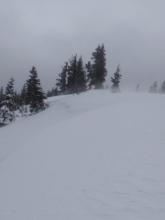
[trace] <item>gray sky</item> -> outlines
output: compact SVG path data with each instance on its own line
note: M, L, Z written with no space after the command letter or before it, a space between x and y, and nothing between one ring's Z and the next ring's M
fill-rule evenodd
M104 43L107 51L107 65L109 74L113 73L118 63L121 64L123 75L123 84L130 86L135 87L138 82L149 86L152 81L156 80L160 81L165 80L165 30L164 25L165 15L164 11L165 7L165 0L82 0L84 1L75 0L0 0L0 25L1 29L0 42L0 84L6 83L11 76L15 78L17 85L22 85L27 76L32 65L36 66L43 84L45 88L52 87L55 82L56 76L59 72L63 63L75 53L83 56L85 60L89 59L92 52L99 43Z

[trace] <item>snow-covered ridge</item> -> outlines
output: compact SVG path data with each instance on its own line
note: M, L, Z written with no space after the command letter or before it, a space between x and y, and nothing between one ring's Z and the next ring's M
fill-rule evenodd
M116 94L112 94L108 91L92 91L79 95L60 96L49 99L50 108L34 116L19 120L8 126L0 129L0 220L52 220L57 219L62 220L75 219L84 220L99 219L126 220L130 219L137 220L165 220L165 177L164 172L165 162L165 127L164 114L165 104L163 95L143 94L132 94L126 93Z

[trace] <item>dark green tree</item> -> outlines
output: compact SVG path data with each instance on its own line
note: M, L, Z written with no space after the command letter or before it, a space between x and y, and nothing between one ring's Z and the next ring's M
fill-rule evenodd
M90 88L93 87L96 89L100 89L103 88L103 84L105 81L107 73L106 64L106 54L104 45L99 45L93 53L92 56L92 64L89 62L86 67L87 67L88 75L89 86Z
M1 126L3 124L7 124L15 120L15 114L16 106L15 97L14 84L14 80L15 79L11 78L6 87L4 96L2 100L0 102L0 122Z
M76 92L76 93L80 93L86 91L86 73L85 71L82 57L80 57L77 62L77 74L76 81L77 79L76 87L77 85Z
M161 93L165 93L165 81L163 81L162 86L161 84L160 91Z
M19 102L19 108L18 108L20 112L22 115L23 116L27 116L29 112L28 113L28 108L27 104L28 106L27 95L27 83L25 83L22 88L20 94L18 94L18 98L17 98Z
M13 112L15 111L17 107L16 106L16 94L14 86L14 80L15 79L11 78L8 83L5 90L5 99L7 100L9 109L12 113Z
M77 94L86 90L86 72L84 66L82 57L81 56L78 60L77 55L76 55L71 58L73 59L70 59L68 67L67 80L67 89L68 93L77 93Z
M87 61L89 62L85 65L86 69L86 85L87 89L91 89L92 85L91 83L92 73L92 66L91 61Z
M58 95L62 93L58 93L60 92L58 90L56 86L55 88L53 88L47 91L47 97L59 96Z
M28 100L26 99L28 99L27 94L27 83L25 83L22 88L21 91L20 98L21 96L21 105L27 105L28 104Z
M120 73L121 69L120 71L120 65L118 65L116 70L114 74L113 73L113 77L111 77L112 87L112 92L116 92L120 91L119 84L120 86L120 82L122 75Z
M3 100L5 96L3 87L1 87L0 90L0 101L2 101Z
M61 73L59 74L57 79L56 82L57 80L56 85L57 89L60 94L66 94L67 90L67 81L68 67L68 62L66 62L62 69Z
M14 80L15 79L11 78L8 83L5 90L5 95L9 95L14 96L15 91L14 86Z
M30 111L33 115L33 113L37 113L45 109L45 105L44 101L45 97L43 90L41 86L40 79L38 78L38 74L36 68L34 67L31 68L29 79L27 81L27 95L26 99L27 103L30 107Z
M77 91L77 55L76 55L72 57L69 62L68 70L67 85L67 90L69 94L76 93Z

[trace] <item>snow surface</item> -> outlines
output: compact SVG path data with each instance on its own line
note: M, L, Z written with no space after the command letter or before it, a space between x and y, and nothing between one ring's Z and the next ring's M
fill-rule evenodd
M0 220L102 220L106 219L111 220L165 220L165 116L165 98L163 95L139 94L111 94L107 91L93 91L79 95L63 96L49 99L50 107L48 110L34 116L16 121L16 123L0 129Z

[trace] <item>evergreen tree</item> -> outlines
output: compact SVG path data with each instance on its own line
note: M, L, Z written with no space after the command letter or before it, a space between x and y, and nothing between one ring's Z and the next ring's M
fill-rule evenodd
M73 94L71 93L76 93L77 91L77 85L78 87L77 82L77 55L76 55L74 56L73 56L69 63L68 70L67 86L67 89L68 93Z
M14 80L15 79L11 78L8 83L5 90L5 95L9 95L14 96L15 91L14 86Z
M160 91L161 93L165 93L165 81L164 81L161 86Z
M21 98L21 105L27 105L28 104L27 95L27 83L25 83L22 88L20 96Z
M0 89L0 101L3 101L5 95L4 94L4 90L2 86Z
M15 79L11 78L6 87L4 97L2 101L1 99L0 106L0 124L7 124L15 120L15 112L16 108L15 97L14 84L14 80Z
M44 110L45 108L44 100L45 98L41 85L40 80L39 80L37 71L35 67L32 67L29 78L27 81L27 103L30 107L30 112L33 113L38 113L40 111Z
M21 105L21 96L16 90L14 94L15 110L19 110Z
M87 76L85 77L87 77L86 81L87 85L86 85L88 89L91 89L92 85L91 83L92 73L92 65L90 61L88 61L88 63L86 65Z
M73 56L69 63L68 67L67 76L67 85L66 83L68 93L77 93L77 94L86 90L86 74L82 58L81 56L78 60L77 55L76 55L74 56Z
M9 108L9 101L6 99L2 100L0 102L0 126L7 124L8 124L14 120L15 119L15 115L13 111L12 113Z
M86 74L83 63L82 57L81 56L77 62L77 75L76 79L77 81L76 86L77 86L76 90L78 90L75 92L79 93L82 92L86 90Z
M19 105L19 110L23 117L24 116L28 115L28 108L27 104L28 106L27 95L27 83L25 83L22 88L20 94L18 95Z
M152 93L157 93L158 85L156 81L150 86L149 92Z
M57 79L57 84L56 82L57 90L58 90L60 94L66 94L67 87L67 83L66 79L67 81L68 66L68 62L66 62L63 68L62 69L62 70Z
M0 128L3 124L3 118L4 120L3 113L3 103L4 99L5 95L4 97L4 91L2 86L0 89Z
M56 88L52 88L52 89L47 91L47 97L49 97L58 96L59 94L58 89Z
M15 101L16 94L14 86L14 80L15 79L11 78L8 83L5 90L5 99L7 100L9 109L12 113L13 112L16 110L16 99Z
M88 62L88 78L90 78L89 88L90 87L95 87L93 88L97 89L103 88L103 83L105 82L106 74L107 76L106 63L106 56L105 49L104 45L100 46L100 44L93 53L92 56L92 63L91 68Z
M113 77L111 77L112 86L112 90L113 92L117 92L120 91L119 87L121 78L122 76L120 73L120 65L118 65Z

